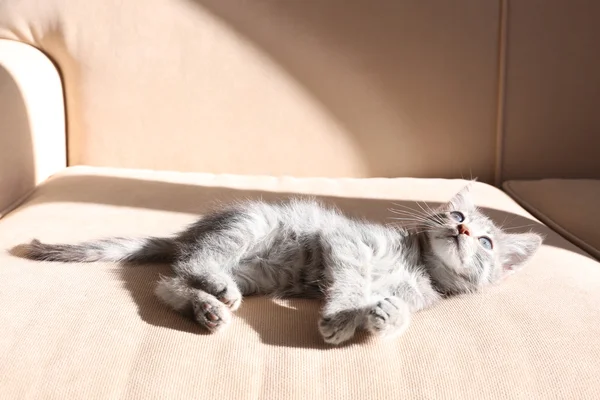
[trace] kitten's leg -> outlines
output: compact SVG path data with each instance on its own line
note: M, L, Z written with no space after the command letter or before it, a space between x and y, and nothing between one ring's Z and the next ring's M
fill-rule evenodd
M399 297L383 295L372 292L372 269L379 261L372 247L356 239L356 233L351 231L335 231L322 238L324 254L324 263L327 286L325 293L326 300L319 323L319 329L325 341L332 344L340 344L352 338L358 328L363 328L382 336L393 336L401 334L408 326L410 319L410 311L408 305Z
M265 239L280 227L281 220L277 210L262 203L252 203L240 207L205 215L177 237L179 258L172 267L176 275L187 280L189 285L212 295L234 310L240 306L242 299L242 291L247 292L256 287L252 292L261 292L259 282L261 270L252 270L253 264L243 261L257 256L258 249L266 249Z
M339 259L330 259L327 268L330 273L329 286L326 290L326 297L318 327L325 342L336 345L350 340L354 335L357 328L364 324L368 293L368 283L358 265L345 264Z
M188 277L187 281L192 288L200 290L210 294L223 303L233 311L235 311L240 307L242 300L242 295L236 283L228 272L214 268L202 268L198 261L192 261L196 264L192 267L187 267L193 271ZM182 266L178 264L177 268L181 270Z
M185 279L178 277L165 277L159 281L155 291L158 298L178 312L185 314L192 313L196 321L210 331L214 332L226 326L231 320L231 312L225 304L214 296L202 290L190 287Z
M391 296L382 299L372 306L367 310L365 328L371 332L380 336L391 338L399 336L407 329L410 323L410 310L408 304L397 296Z
M244 223L234 219L230 221L233 217L225 215L226 216L210 216L198 222L203 224L195 226L185 234L192 237L190 241L181 243L181 251L184 255L173 264L173 269L177 276L186 279L189 286L212 295L224 303L233 311L237 310L241 304L242 298L241 292L233 277L235 270L240 267L240 261L256 239L247 229Z

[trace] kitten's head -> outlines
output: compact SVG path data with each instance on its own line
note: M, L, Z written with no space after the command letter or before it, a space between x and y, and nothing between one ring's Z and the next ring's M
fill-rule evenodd
M432 277L441 290L451 294L475 291L480 288L498 281L524 266L539 248L542 242L542 237L535 233L512 234L503 231L498 227L474 205L470 189L472 185L468 185L451 199L447 204L429 214L420 227L427 239L427 263Z

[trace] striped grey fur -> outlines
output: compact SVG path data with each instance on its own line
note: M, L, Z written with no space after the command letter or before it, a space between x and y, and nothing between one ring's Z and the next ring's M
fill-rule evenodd
M205 215L180 233L170 238L113 238L75 244L45 244L35 240L26 247L26 257L35 260L69 262L116 261L137 262L168 262L172 264L173 276L164 278L157 283L156 294L165 303L182 314L191 311L199 323L211 331L216 331L228 325L232 312L240 306L243 296L258 294L281 296L323 297L325 301L318 327L325 341L332 344L340 344L352 338L357 329L364 329L381 336L392 337L400 335L407 327L412 313L432 305L447 295L471 292L499 281L509 273L524 265L540 246L542 238L535 233L507 234L497 227L476 208L468 186L441 208L418 213L396 210L416 223L411 229L387 226L349 218L337 210L314 201L297 199L278 203L254 201L232 205Z

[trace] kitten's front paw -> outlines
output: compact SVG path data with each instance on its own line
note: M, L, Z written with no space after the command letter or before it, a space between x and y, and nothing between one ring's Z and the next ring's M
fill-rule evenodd
M402 300L397 297L389 297L378 302L369 312L367 316L367 329L373 333L386 337L395 337L401 335L407 328L410 322L410 311L407 304Z
M356 330L357 324L356 322L357 318L356 312L352 311L345 311L330 315L323 316L319 322L319 330L325 342L331 344L337 345L349 340L354 336Z
M196 321L201 325L205 327L210 331L215 332L227 326L231 321L231 312L224 304L215 298L209 295L200 295L197 300L192 303Z

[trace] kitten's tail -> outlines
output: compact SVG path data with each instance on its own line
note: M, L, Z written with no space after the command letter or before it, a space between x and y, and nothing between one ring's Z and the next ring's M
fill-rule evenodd
M116 237L73 244L51 244L43 243L36 239L28 244L19 246L12 251L25 258L42 261L71 262L90 262L101 261L124 262L171 262L175 259L176 243L173 239L149 237L145 238L128 238Z

